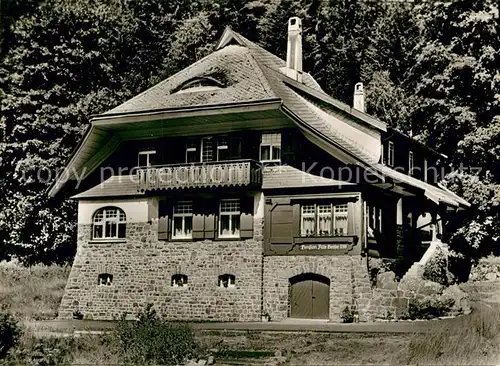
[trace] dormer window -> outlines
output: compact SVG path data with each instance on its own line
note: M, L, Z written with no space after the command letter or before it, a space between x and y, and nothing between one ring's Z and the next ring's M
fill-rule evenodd
M220 89L224 87L224 85L218 81L212 78L206 77L202 78L196 78L188 81L182 84L171 92L176 94L203 91L207 91L216 90Z

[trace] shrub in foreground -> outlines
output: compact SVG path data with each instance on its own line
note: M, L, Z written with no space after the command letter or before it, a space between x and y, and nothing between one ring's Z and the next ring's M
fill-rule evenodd
M439 317L444 316L450 312L453 306L455 301L452 299L448 299L442 300L429 298L422 300L412 299L409 304L408 311L402 318L415 320L416 319L430 319Z
M138 316L138 321L133 322L125 320L125 314L121 319L117 326L115 333L121 351L124 358L123 362L137 364L179 364L195 355L197 348L193 331L187 325L181 324L173 324L161 319L152 307L152 305L148 305Z
M447 259L446 255L442 249L438 249L434 254L427 262L424 267L423 278L427 280L435 282L445 286L449 285L447 274Z
M0 313L0 359L4 358L12 347L16 346L19 340L21 334L21 330L13 316L7 313Z

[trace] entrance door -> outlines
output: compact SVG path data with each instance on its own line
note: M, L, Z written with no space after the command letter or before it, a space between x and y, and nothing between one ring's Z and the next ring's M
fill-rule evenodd
M323 276L311 273L307 273L290 278L290 317L295 318L318 319L329 319L329 293L330 283L329 279Z

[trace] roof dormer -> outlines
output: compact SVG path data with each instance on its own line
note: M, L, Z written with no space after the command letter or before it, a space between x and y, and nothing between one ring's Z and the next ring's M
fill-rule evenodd
M209 77L196 77L185 82L180 85L171 91L172 94L189 93L193 92L208 91L218 90L223 88L226 86L219 81L213 78Z

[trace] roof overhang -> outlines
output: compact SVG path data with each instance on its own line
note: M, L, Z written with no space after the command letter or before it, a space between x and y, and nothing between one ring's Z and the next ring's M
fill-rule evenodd
M81 141L69 159L63 172L57 177L48 190L48 195L53 198L69 180L83 180L95 169L104 162L107 157L116 150L122 140L140 138L145 138L153 136L158 137L168 134L168 125L174 122L185 125L192 123L193 134L199 134L200 130L199 126L208 121L220 123L231 123L239 115L244 115L243 119L248 118L262 119L266 116L274 116L280 113L281 99L274 98L259 101L230 103L181 108L176 108L126 113L99 115L93 117L90 125Z

